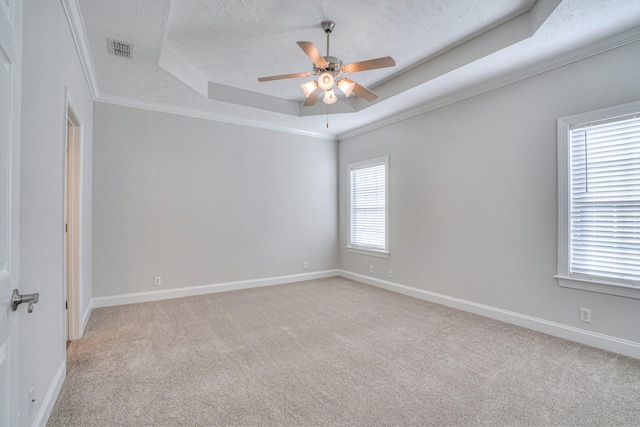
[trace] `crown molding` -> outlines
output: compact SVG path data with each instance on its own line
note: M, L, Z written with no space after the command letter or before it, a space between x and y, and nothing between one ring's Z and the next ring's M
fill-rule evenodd
M221 114L179 107L163 104L108 95L99 95L95 101L103 103L146 110L196 118L233 124L299 135L334 141L338 140L336 135L320 133L294 128L275 125L269 122L265 122L247 119L235 116Z
M61 0L62 5L67 19L76 48L93 100L96 100L100 94L97 82L95 69L89 47L85 29L80 10L77 0Z
M342 141L410 118L424 113L450 105L455 103L529 78L582 60L635 42L640 41L640 27L638 27L594 43L587 46L556 57L522 70L517 73L491 80L484 85L457 92L449 96L425 103L395 115L390 116L361 127L339 134L337 140Z
M320 133L276 125L266 122L262 122L219 114L149 102L108 95L101 94L97 83L96 74L81 13L77 0L60 0L64 10L84 73L87 82L94 101L123 106L203 119L223 122L307 136L328 140L337 141L337 135Z
M77 0L60 0L64 10L87 82L94 101L123 106L228 123L336 141L345 140L386 126L490 91L605 52L640 40L640 27L616 35L551 59L513 74L494 79L481 86L457 92L445 97L425 103L360 127L338 134L326 134L288 127L227 115L114 96L101 94L98 87L95 69L90 51L83 21Z

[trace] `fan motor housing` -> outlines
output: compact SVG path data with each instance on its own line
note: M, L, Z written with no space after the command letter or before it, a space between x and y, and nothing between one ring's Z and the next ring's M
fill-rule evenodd
M331 56L324 56L325 61L329 64L328 67L318 67L314 65L314 74L319 74L325 71L329 71L335 75L340 72L340 67L344 64L339 58Z

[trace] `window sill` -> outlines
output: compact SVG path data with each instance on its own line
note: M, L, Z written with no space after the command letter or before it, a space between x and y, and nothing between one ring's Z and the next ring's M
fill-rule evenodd
M610 282L585 279L581 279L570 277L556 275L555 278L557 279L559 286L563 287L583 290L588 291L625 297L629 298L640 299L640 286L627 285Z
M391 257L389 252L370 250L359 248L348 246L346 246L347 251L351 253L355 253L363 255L367 255L377 257L383 258L387 258Z

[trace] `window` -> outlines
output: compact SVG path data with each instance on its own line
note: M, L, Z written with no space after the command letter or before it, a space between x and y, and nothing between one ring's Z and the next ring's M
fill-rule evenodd
M388 206L389 158L387 156L348 165L349 175L349 238L347 247L348 251L382 257L389 257L388 214Z
M559 269L557 277L561 286L576 288L636 298L640 298L640 102L557 120L558 122L559 218Z

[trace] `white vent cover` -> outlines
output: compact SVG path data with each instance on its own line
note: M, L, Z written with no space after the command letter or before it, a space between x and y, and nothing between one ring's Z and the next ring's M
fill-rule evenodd
M107 38L108 46L108 52L113 55L132 59L133 44L112 39Z

